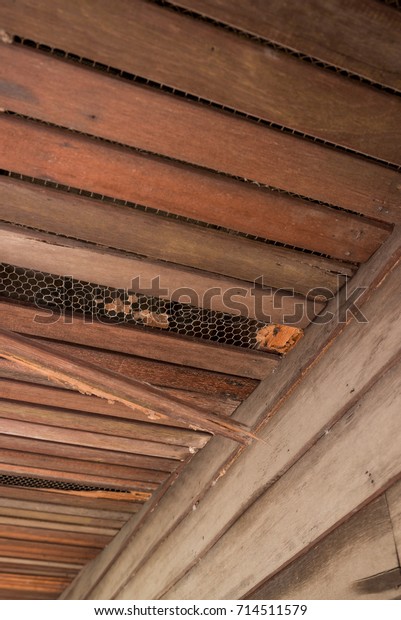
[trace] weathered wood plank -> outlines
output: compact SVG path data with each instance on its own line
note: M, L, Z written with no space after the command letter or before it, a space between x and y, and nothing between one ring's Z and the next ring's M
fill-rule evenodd
M357 306L376 320L369 327L352 322L339 323L341 312L333 305L328 307L334 312L334 321L310 329L299 346L282 364L271 380L262 383L234 415L254 423L261 417L268 419L281 407L280 416L275 416L261 433L270 448L260 442L249 449L235 462L237 456L225 441L213 441L191 462L159 506L158 514L147 515L147 521L141 525L144 538L133 535L128 543L124 537L124 549L119 543L132 526L127 524L109 547L114 549L114 563L102 565L100 560L72 587L72 596L95 596L99 594L111 597L123 586L120 576L130 569L134 579L141 581L150 566L149 561L137 572L143 557L158 558L158 580L161 592L170 586L186 567L199 557L199 550L207 548L202 536L212 544L230 524L267 485L290 466L338 414L341 408L351 404L371 378L382 369L395 353L399 345L394 336L384 325L383 307L392 308L396 326L397 305L389 302L398 286L401 255L400 231L397 231L368 264L361 268L351 284L351 291L364 290ZM306 389L305 395L314 401L307 404L308 415L299 417L300 403L296 397L303 384L313 380L316 387L312 391ZM174 541L174 558L180 547L181 560L186 554L186 559L182 564L168 567L163 562L163 552ZM197 536L185 550L181 548L182 535L189 522L196 528ZM336 388L337 401L327 399L327 387L333 376L333 367L340 373ZM292 410L297 416L297 433L293 433L294 421L290 414ZM350 376L358 376L358 382L346 387ZM202 515L206 507L213 524L207 519L202 522ZM138 561L133 564L132 545L136 548ZM376 348L380 353L374 359L369 353ZM259 465L250 456L260 453ZM368 358L359 350L361 346L369 351ZM223 493L230 486L236 495ZM163 531L157 523L159 518L163 518ZM244 472L246 480L245 484L240 483ZM162 565L165 570L165 583L161 571ZM193 489L195 479L198 483L197 489ZM362 340L361 330L367 332ZM379 316L383 322L375 323ZM148 586L140 593L145 595ZM132 534L136 530L133 521ZM391 315L386 318L391 323Z
M401 16L385 5L369 0L362 2L358 0L307 0L301 3L294 0L274 0L267 3L263 0L256 0L251 3L241 0L233 3L228 0L174 0L174 4L197 12L289 48L364 77L372 81L401 90L401 63L398 51L401 46ZM387 40L382 37L385 31Z
M113 536L118 530L118 528L108 528L100 526L90 526L79 524L66 523L49 521L35 518L27 518L21 517L21 514L17 512L13 518L4 515L0 512L0 526L5 526L12 525L16 527L24 527L71 532L94 534L105 536Z
M76 388L85 393L90 393L108 400L115 400L129 407L133 404L153 411L190 424L192 428L221 434L234 440L247 443L253 436L246 426L231 419L191 407L173 396L167 395L161 390L143 382L132 380L128 381L118 374L95 365L85 365L73 357L59 354L42 344L35 343L7 329L0 329L0 340L2 356L38 370ZM128 444L135 441L119 437L121 451L136 451L133 444L129 450ZM170 458L177 446L169 446L163 456ZM146 442L135 442L141 445L139 450L144 451ZM176 458L181 459L183 452L179 450L175 453ZM190 453L194 452L194 448L187 448ZM78 431L82 435L88 435L83 431ZM114 439L109 437L110 445ZM161 452L155 456L164 454Z
M397 363L375 382L373 387L298 462L254 503L209 552L198 566L192 570L166 594L164 598L184 599L190 597L191 591L201 597L234 598L245 595L259 582L274 574L299 554L308 550L322 538L352 515L357 510L391 485L401 474L401 455L398 442L394 439L399 427L401 363ZM250 561L238 563L239 545L246 545ZM119 596L132 595L135 589L128 586ZM387 450L379 451L377 445L385 445ZM214 570L221 576L213 580ZM319 505L319 511L312 511L315 505Z
M11 497L0 497L0 514L7 516L13 515L16 516L20 515L34 519L49 519L54 522L68 523L93 524L101 524L107 527L121 527L121 524L127 521L131 513L123 511L112 511L93 508L86 508L67 505L61 505L49 503L45 501L33 499L15 499Z
M401 108L397 99L274 50L208 24L141 0L131 3L120 0L114 4L111 16L107 0L101 0L95 3L91 0L68 2L59 0L50 7L46 1L21 0L17 6L10 0L1 5L0 25L9 35L17 34L118 68L317 137L396 163L400 161L398 118ZM382 115L383 107L388 111Z
M114 351L120 353L164 361L177 364L256 379L265 378L279 363L279 357L256 351L251 351L189 339L176 335L104 323L89 323L76 314L72 323L69 318L55 322L51 311L33 308L14 303L0 301L0 325L19 333Z
M95 557L99 552L99 548L94 548L41 542L13 540L0 537L0 555L9 556L17 558L32 559L45 557L46 559L60 562L71 563L83 565Z
M137 513L142 507L142 503L133 500L123 501L108 499L100 499L96 497L89 497L81 496L73 492L63 492L60 490L55 491L46 489L38 489L0 486L0 502L5 499L21 500L21 493L23 493L23 500L28 502L30 501L36 503L38 510L44 509L49 510L48 505L57 505L57 510L63 514L67 514L66 510L73 510L72 514L79 514L81 509L96 510L100 516L105 516L108 512L109 514L122 513Z
M339 211L305 200L210 172L135 151L74 133L0 113L3 148L0 159L0 167L6 170L130 201L167 212L264 238L319 252L343 259L366 260L388 234L388 229L382 224L365 220L359 216Z
M114 469L114 467L123 467L143 469L147 471L154 470L169 473L175 470L178 464L177 460L118 451L106 450L47 441L36 440L31 437L18 437L14 435L6 435L0 434L0 448L5 449L17 450L29 452L45 456L47 455L67 459L73 459L103 464L106 463L111 466L110 471L123 471Z
M22 402L16 403L0 398L0 418L4 418L30 422L69 429L73 429L139 440L151 441L175 445L200 448L204 446L210 435L184 429L180 429L169 426L150 424L130 420L129 409L125 419L116 419L100 411L96 414L86 413L54 407L27 404Z
M109 437L106 435L87 431L69 430L58 427L45 426L45 425L0 418L0 434L36 439L63 444L69 444L77 446L89 447L101 449L105 451L109 450L148 455L149 456L164 457L171 459L184 460L190 453L188 447L173 446L156 442L135 440L119 437Z
M232 315L242 315L251 319L282 324L288 322L294 327L304 328L324 306L321 298L331 298L347 278L341 274L333 275L331 287L312 289L305 281L305 292L311 297L319 297L319 301L308 300L290 289L290 293L260 285L162 262L150 261L110 249L89 246L81 241L76 241L0 223L0 238L1 244L0 261L17 266L60 275L67 275L76 279L137 293L141 293L164 299L187 303L194 307L206 308ZM351 276L353 270L346 269Z
M1 106L5 109L115 141L244 178L336 205L385 221L401 223L399 183L398 173L352 155L316 144L236 116L132 82L128 83L110 76L22 47L0 45L2 86L0 96ZM247 7L247 16L253 8ZM298 6L294 16L301 12Z
M25 590L36 593L38 592L53 593L55 594L63 590L69 583L71 579L56 577L46 577L34 575L29 575L23 576L17 573L11 573L1 572L1 586L2 590L10 590L25 591Z
M109 535L91 534L71 531L61 531L36 528L25 526L15 525L8 524L2 526L0 523L0 538L6 538L9 540L27 541L49 543L47 544L75 545L79 547L85 547L103 549L113 536Z
M392 487L386 493L386 498L390 515L393 531L394 540L396 545L399 559L401 556L401 482L396 484Z
M102 365L127 377L134 377L160 387L175 388L181 389L185 393L204 394L206 392L214 398L213 405L218 411L218 400L229 399L240 401L247 397L258 384L257 380L192 368L180 365L176 365L114 352L99 348L84 347L70 343L53 340L49 344L56 350L72 354L77 358ZM11 376L19 368L23 368L0 357L0 376L5 376L5 371L8 367ZM39 375L26 369L26 377L22 374L14 376L18 380L28 382L38 381ZM50 385L47 379L42 378L42 383ZM205 402L207 406L207 395Z
M390 599L398 594L401 583L401 576L394 575L395 579L385 580L386 576L399 566L395 550L392 529L385 497L381 496L335 530L308 552L269 580L246 598L270 600L319 600ZM372 579L377 575L383 578Z
M60 234L157 259L216 273L242 280L253 282L262 276L265 283L275 288L292 288L304 294L314 287L325 287L335 290L339 286L335 274L352 275L352 267L319 257L255 241L134 209L85 198L38 185L25 183L8 177L0 177L0 219L54 233ZM348 260L366 260L385 234L368 221L359 221L361 234L349 250Z

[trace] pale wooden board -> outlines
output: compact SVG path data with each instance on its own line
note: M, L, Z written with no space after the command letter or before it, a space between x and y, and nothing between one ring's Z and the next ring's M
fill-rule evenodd
M381 496L359 512L335 530L303 556L244 598L263 600L363 600L390 599L398 595L401 584L401 575L395 548L392 528L385 497Z

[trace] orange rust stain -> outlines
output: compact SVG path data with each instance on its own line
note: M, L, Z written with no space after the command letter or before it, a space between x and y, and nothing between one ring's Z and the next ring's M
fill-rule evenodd
M272 324L258 330L256 337L256 348L263 350L268 350L284 354L288 353L303 336L303 330L285 325L276 324Z

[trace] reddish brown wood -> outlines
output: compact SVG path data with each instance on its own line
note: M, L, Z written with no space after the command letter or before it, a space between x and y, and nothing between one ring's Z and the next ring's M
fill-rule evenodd
M154 473L158 472L169 473L175 470L177 466L177 461L173 459L162 458L135 454L109 450L105 450L68 444L64 444L48 441L36 440L31 438L12 436L0 434L0 448L10 450L18 450L26 452L29 460L29 453L40 455L44 457L44 462L46 462L46 455L61 458L65 461L67 459L73 459L78 462L82 462L82 471L84 471L86 461L90 461L94 465L98 464L110 467L110 476L115 467L133 468L148 471L150 476ZM122 471L120 468L114 471Z
M365 260L389 234L387 226L303 200L194 168L104 143L66 131L49 127L3 114L0 118L3 146L0 163L3 169L123 199L168 212L265 238L324 253L342 259ZM356 249L365 246L360 252Z
M57 0L50 5L46 0L21 0L17 5L11 0L6 0L1 4L0 22L3 29L11 35L15 34L98 61L291 128L395 163L400 162L400 132L398 120L401 110L401 105L398 99L260 44L245 39L225 30L142 0L132 3L122 0L113 3L112 13L107 0L76 0L72 3L65 0Z
M51 544L44 542L36 542L24 540L14 540L0 537L0 554L17 558L40 558L44 557L50 560L54 560L68 563L73 562L74 564L83 565L96 556L100 548L82 547L60 544Z
M36 542L42 542L51 544L74 545L81 547L97 548L102 549L110 540L112 536L106 536L86 534L75 532L60 532L44 529L8 525L3 527L0 523L0 536L12 540L20 540Z
M18 304L0 301L0 325L4 327L20 333L108 350L188 366L256 379L260 379L268 375L279 363L279 357L255 351L223 346L154 331L146 331L124 326L101 323L87 323L79 316L75 315L72 323L67 316L66 320L59 319L55 322L49 322L49 311L36 309Z
M156 89L125 81L22 47L0 45L2 86L0 104L3 108L109 139L238 176L346 208L379 219L392 222L401 221L399 179L399 173L346 153L319 145L215 109L173 96ZM255 2L246 5L245 15L251 15ZM298 2L297 10L292 12L292 18L297 19L302 11ZM240 10L240 3L230 3L230 10ZM303 35L303 30L291 30L291 34ZM270 4L263 7L263 15L267 15ZM213 9L218 10L220 4L213 1ZM321 31L318 27L312 33L318 36ZM370 20L370 27L375 28L375 20ZM341 41L336 34L336 48ZM378 49L371 47L375 55ZM280 9L287 5L281 2Z
M250 2L243 0L232 2L228 0L173 0L174 4L194 11L302 53L357 74L373 81L397 89L401 89L401 65L399 51L401 44L401 16L389 7L371 0L304 0L300 2L296 0L254 0Z

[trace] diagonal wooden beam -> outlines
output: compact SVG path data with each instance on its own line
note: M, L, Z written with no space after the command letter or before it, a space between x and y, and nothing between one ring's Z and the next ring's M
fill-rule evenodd
M36 370L49 377L65 383L82 392L92 394L105 399L123 403L129 407L142 407L154 411L156 415L171 417L188 424L195 429L221 435L242 443L247 443L254 437L244 424L192 407L172 396L167 396L164 391L142 382L133 379L128 380L115 373L92 364L85 364L67 355L53 352L50 348L43 344L35 343L24 337L5 329L0 328L0 348L2 356Z

